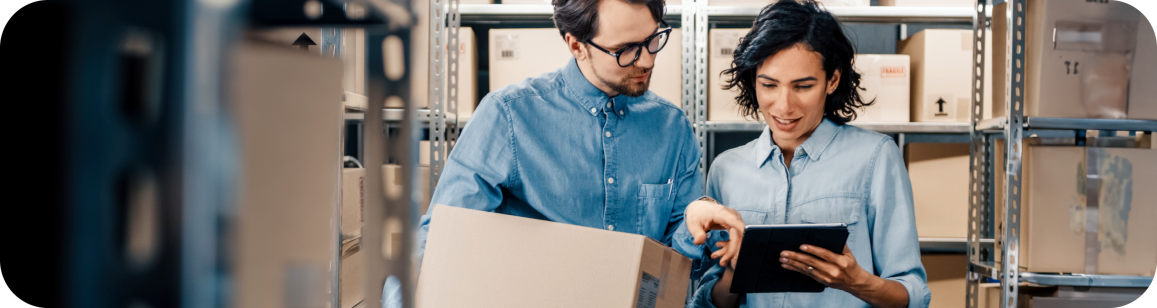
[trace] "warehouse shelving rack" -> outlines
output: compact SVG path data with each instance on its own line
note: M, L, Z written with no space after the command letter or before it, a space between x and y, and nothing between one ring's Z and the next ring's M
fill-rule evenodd
M1143 132L1148 135L1157 130L1157 121L1143 120L1024 117L1024 88L1025 34L1027 0L1007 0L1007 49L1002 51L1007 54L1006 71L1005 116L991 119L982 119L984 102L983 87L985 61L983 55L985 48L985 20L992 8L986 0L976 0L973 21L973 55L974 61L970 130L970 204L968 215L967 253L969 260L966 293L966 307L979 307L979 285L985 277L1000 280L1000 305L1004 308L1018 306L1018 281L1051 286L1148 287L1154 277L1109 275L1021 273L1019 269L1019 235L1021 214L1021 162L1024 136L1051 134L1083 139L1087 130ZM993 151L994 139L1005 138L1004 166L993 166ZM995 198L1005 198L1002 216L1004 227L993 233ZM994 168L1005 168L1004 196L994 196ZM991 246L994 241L1002 243L1000 252ZM995 262L995 254L1000 254L1002 262Z

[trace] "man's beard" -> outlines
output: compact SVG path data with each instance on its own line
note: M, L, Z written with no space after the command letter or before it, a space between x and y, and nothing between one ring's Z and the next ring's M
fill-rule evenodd
M594 71L594 75L603 83L619 94L631 97L638 97L643 95L648 89L651 76L650 73L652 69L637 68L637 69L626 75L619 82L613 82L601 76L596 69L591 69ZM632 81L631 77L637 76L647 74L646 80L642 82Z

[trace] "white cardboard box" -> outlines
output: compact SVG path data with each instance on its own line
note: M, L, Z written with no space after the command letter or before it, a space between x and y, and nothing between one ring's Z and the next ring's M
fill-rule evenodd
M728 77L720 75L724 70L730 67L733 60L733 53L741 38L748 33L751 29L709 29L708 77L707 102L708 107L707 116L709 121L737 122L742 121L761 121L758 116L753 119L745 118L739 114L739 107L736 102L735 97L739 94L738 89L724 90L725 81Z
M567 65L573 57L556 28L544 29L491 29L489 35L490 91L494 91L502 88L542 74L555 71ZM676 105L681 105L682 83L681 78L682 64L681 60L682 40L681 29L672 29L671 35L666 45L656 56L649 90ZM592 48L592 52L599 52Z
M898 53L909 55L911 59L912 76L911 89L911 122L955 122L966 123L970 122L969 108L971 104L972 91L973 51L973 31L962 29L925 29L898 43ZM991 51L985 51L986 61L983 98L990 98L992 89ZM992 118L991 102L985 100L983 118ZM990 35L985 35L986 41L990 41Z
M707 5L716 6L736 6L759 7L763 7L774 3L774 1L768 0L709 0ZM870 0L819 0L818 2L824 6L870 6Z
M857 111L857 118L851 123L878 122L909 122L910 106L909 102L910 88L910 56L904 55L856 54L855 59L855 68L861 75L860 94L865 103L874 100L873 104Z
M975 0L878 0L878 6L889 6L912 7L971 7L975 4Z
M448 206L438 205L434 209L417 289L417 306L426 308L457 307L650 307L670 308L684 307L690 277L691 261L673 249L644 236Z
M1029 0L1027 4L1025 41L1024 116L1035 117L1097 118L1125 118L1129 87L1130 67L1133 63L1130 54L1136 51L1136 33L1141 14L1129 5L1115 1L1106 2L1077 0ZM999 111L993 116L1004 116L1006 83L1003 77L1006 66L1018 64L1008 62L1004 54L1007 50L1006 3L994 6L992 19L994 59L993 74L994 97L993 106Z

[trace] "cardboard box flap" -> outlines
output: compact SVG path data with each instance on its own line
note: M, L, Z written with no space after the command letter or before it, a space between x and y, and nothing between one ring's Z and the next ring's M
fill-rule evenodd
M417 289L417 298L421 307L563 307L634 307L640 279L640 261L645 241L643 236L466 209L439 205L434 210Z

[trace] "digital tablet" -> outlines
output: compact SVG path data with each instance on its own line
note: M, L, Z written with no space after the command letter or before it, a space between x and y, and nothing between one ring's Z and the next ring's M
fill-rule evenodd
M779 260L781 252L785 250L799 252L799 247L804 244L820 247L836 253L842 253L849 234L845 223L831 224L748 225L745 230L730 290L732 293L822 292L827 287L804 274L783 268Z

